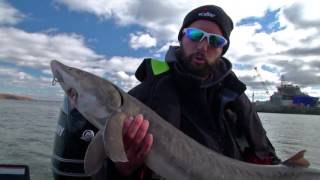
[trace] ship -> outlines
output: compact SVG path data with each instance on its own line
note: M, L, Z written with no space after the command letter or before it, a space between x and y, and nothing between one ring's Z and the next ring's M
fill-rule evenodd
M286 106L306 107L316 107L318 104L319 98L310 96L308 94L301 92L300 87L296 85L288 84L281 84L283 85L277 87L277 91L270 97L270 103L277 105Z
M257 112L284 113L297 114L309 114L320 115L320 106L319 99L320 98L311 96L306 93L302 92L299 86L283 82L283 76L281 79L281 85L277 87L277 91L273 93L270 97L269 101L265 101L261 102L257 101L254 103L256 108Z

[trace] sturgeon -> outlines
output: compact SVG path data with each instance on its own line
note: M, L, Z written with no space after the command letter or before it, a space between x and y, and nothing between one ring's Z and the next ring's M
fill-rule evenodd
M67 66L54 59L51 63L51 69L54 77L53 82L54 85L57 81L68 96L75 96L75 106L79 112L99 130L89 145L85 155L84 162L85 172L89 175L94 175L101 167L107 157L114 162L126 162L127 159L122 140L122 127L126 118L141 113L150 122L149 131L154 137L153 145L145 161L146 166L147 166L159 175L168 180L251 180L320 180L320 170L300 166L308 163L303 157L304 151L298 153L290 159L279 165L260 165L248 163L230 158L222 155L205 147L186 135L163 119L155 112L135 98L126 93L111 82L88 72L75 68Z

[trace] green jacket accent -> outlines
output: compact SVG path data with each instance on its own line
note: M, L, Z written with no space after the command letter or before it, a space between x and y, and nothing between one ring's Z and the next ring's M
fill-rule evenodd
M167 63L167 62L160 60L155 59L151 59L151 65L153 73L153 75L158 75L162 73L166 72L170 69Z

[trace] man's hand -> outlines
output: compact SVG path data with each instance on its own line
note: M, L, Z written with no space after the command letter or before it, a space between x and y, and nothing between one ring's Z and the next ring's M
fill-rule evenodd
M153 142L153 138L152 134L148 133L147 133L149 126L149 121L145 119L144 119L143 115L140 114L134 117L129 117L125 122L123 128L123 140L126 153L128 158L128 162L122 163L121 162L115 163L115 165L118 170L122 175L127 176L131 175L133 172L143 164L145 159L151 148Z

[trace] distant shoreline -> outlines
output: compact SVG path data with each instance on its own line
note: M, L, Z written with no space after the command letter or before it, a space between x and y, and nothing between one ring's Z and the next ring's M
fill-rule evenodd
M17 95L5 93L0 93L0 100L16 100L29 101L36 100L30 97Z

